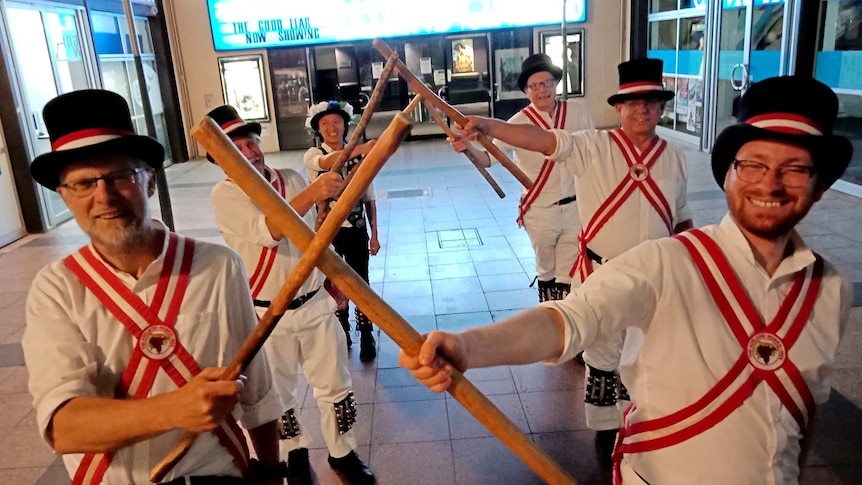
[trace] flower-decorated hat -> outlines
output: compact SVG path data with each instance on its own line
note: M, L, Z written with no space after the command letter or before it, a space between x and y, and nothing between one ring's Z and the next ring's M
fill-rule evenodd
M341 115L344 121L345 130L353 119L353 108L351 104L345 101L332 101L319 102L310 108L306 122L306 127L311 129L315 135L319 134L319 121L324 115L336 113Z
M161 144L153 138L135 134L127 102L120 94L104 90L79 90L61 95L49 101L43 109L43 117L51 143L51 151L37 157L30 166L31 175L38 183L51 190L56 190L60 183L60 175L65 168L72 163L107 153L125 153L139 158L155 169L160 169L164 160L164 150Z
M522 91L526 92L526 84L529 77L538 72L546 71L552 74L556 81L562 80L562 69L552 63L551 58L547 55L543 53L538 53L528 57L522 62L521 71L518 80L518 86Z
M630 99L658 99L664 101L674 98L674 92L665 89L662 79L663 61L659 59L643 58L626 61L618 65L619 83L619 91L608 98L608 104L612 106Z
M832 134L839 107L837 96L828 86L814 79L792 76L769 78L753 84L740 99L737 117L738 123L726 128L716 137L711 156L712 169L715 180L722 188L729 167L741 147L750 141L768 139L789 142L809 149L814 163L814 171L827 188L838 179L849 164L852 154L852 145L847 137Z

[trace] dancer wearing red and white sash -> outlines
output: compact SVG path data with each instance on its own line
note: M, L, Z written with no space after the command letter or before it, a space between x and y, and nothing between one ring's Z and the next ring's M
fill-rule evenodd
M240 257L225 247L178 237L157 221L151 221L148 200L155 192L155 171L163 164L163 149L155 140L134 134L127 104L117 93L92 90L68 93L49 102L43 112L54 150L37 158L31 166L32 176L42 185L58 192L91 243L65 260L48 265L35 277L27 302L27 325L22 341L39 428L47 442L62 456L73 484L112 484L149 483L150 469L174 447L183 431L201 433L186 456L169 472L166 481L186 483L186 477L220 477L224 483L244 484L250 451L237 420L249 431L256 454L268 469L278 466L277 420L283 409L264 358L255 358L241 381L216 380L257 323Z
M572 278L569 272L577 254L577 237L580 226L576 201L575 181L570 172L541 153L517 147L498 139L493 142L506 154L514 153L514 163L534 184L531 190L522 187L517 223L525 228L530 238L535 255L539 302L564 298L570 291ZM547 54L536 54L524 59L517 84L530 100L529 105L509 118L508 123L529 124L545 129L557 128L572 132L594 129L594 122L587 109L579 101L557 99L556 87L562 77L562 70L551 62ZM495 161L480 146L459 140L451 140L453 149L459 152L470 149L486 167Z
M325 276L316 268L299 289L296 296L264 345L273 374L274 384L284 403L280 432L281 455L287 462L286 476L290 485L305 485L313 482L308 452L312 437L300 423L301 396L296 396L300 366L317 402L320 413L320 429L336 470L343 464L350 483L363 484L375 483L371 469L356 456L357 441L353 427L356 414L344 334L334 314L335 302L323 287ZM267 217L241 189L230 180L223 180L212 189L211 196L216 222L227 244L241 255L246 266L253 275L250 281L258 314L262 316L302 257L301 251L270 223ZM317 202L327 200L337 194L342 182L339 174L327 173L308 185L297 171L288 169L277 170L267 166L260 145L260 124L243 121L233 107L225 104L207 114L221 126L227 126L226 133L260 174L268 179L311 228L315 223Z
M570 270L576 284L580 284L600 265L645 241L668 236L692 227L691 214L686 201L687 174L685 157L680 150L657 137L655 130L663 111L664 103L675 94L662 86L662 61L654 59L637 59L619 64L619 91L607 99L616 111L622 127L610 130L590 130L577 133L556 129L551 131L500 123L483 123L480 118L465 127L467 134L474 126L496 138L545 154L558 165L574 174L582 228L578 237L577 258ZM621 424L621 412L627 404L627 394L617 372L625 335L621 333L598 340L582 353L586 365L585 386L586 424L596 432L596 445L609 464L615 435Z
M825 402L831 390L827 379L853 300L849 284L834 267L811 251L794 228L848 166L853 148L848 138L831 134L838 111L838 99L828 86L811 79L779 76L753 84L739 102L739 123L725 129L716 139L711 159L715 181L725 190L729 213L719 224L643 243L604 264L564 301L550 302L490 326L475 328L457 334L431 333L416 359L402 354L399 362L435 392L450 385L449 369L434 361L438 351L461 368L539 361L561 363L602 337L627 331L620 372L630 391L631 403L614 452L616 483L797 484L814 427L816 406Z

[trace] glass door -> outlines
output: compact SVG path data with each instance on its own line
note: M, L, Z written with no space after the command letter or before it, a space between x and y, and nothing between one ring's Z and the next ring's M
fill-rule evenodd
M9 31L18 73L26 113L24 117L28 127L27 137L33 158L51 150L50 142L42 116L42 110L48 101L60 94L91 87L93 78L82 48L84 44L81 34L82 12L70 9L48 8L9 4L7 8ZM57 193L39 186L39 191L43 204L42 209L48 226L52 227L70 218L71 214Z
M717 33L715 72L713 79L714 106L711 127L706 139L706 145L710 148L715 137L722 129L736 122L735 107L739 98L752 83L771 77L788 73L788 45L784 33L786 3L782 0L723 0L715 3L713 16L717 17L716 27Z

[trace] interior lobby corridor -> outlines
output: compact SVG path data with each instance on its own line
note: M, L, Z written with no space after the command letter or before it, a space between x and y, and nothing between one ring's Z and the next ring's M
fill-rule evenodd
M515 225L520 185L501 165L489 169L507 196L501 200L464 156L453 152L443 140L404 142L375 179L382 251L371 257L370 286L421 333L436 329L453 331L494 321L537 304L532 250L526 232ZM538 484L542 481L448 394L432 394L397 365L398 346L381 332L377 360L360 363L357 338L351 352L351 369L358 410L357 425L360 457L369 462L381 485L485 485ZM862 199L830 190L798 227L809 246L839 267L854 284L854 308L830 379L834 389L818 420L815 440L801 479L802 484L862 484L862 263ZM0 475L0 483L18 485L58 485L70 482L61 462L37 434L20 342L24 330L25 298L37 270L86 244L87 239L72 220L46 234L28 236L0 250ZM597 463L592 432L585 426L583 406L583 368L570 361L556 368L539 364L470 370L465 374L504 414L582 484L610 484L610 471ZM199 239L223 244L212 214L209 191L225 174L215 165L200 160L171 166L166 170L176 232ZM718 223L726 211L724 194L712 179L708 154L683 146L689 165L688 195L696 226ZM317 425L317 407L308 387L302 382L305 431L312 435L311 460L319 485L340 484L326 462L327 452ZM302 169L302 151L266 154L270 166ZM155 196L150 204L157 218L160 206Z

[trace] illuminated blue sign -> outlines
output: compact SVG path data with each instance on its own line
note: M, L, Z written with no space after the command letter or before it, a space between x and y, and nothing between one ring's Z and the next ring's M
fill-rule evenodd
M451 33L560 23L563 15L561 2L557 0L530 0L528 9L523 3L497 0L435 0L432 7L418 11L414 8L408 8L405 0L315 0L302 2L278 0L208 0L209 14L216 51L303 45L363 40L382 37ZM578 23L586 21L586 0L566 0L566 21Z

